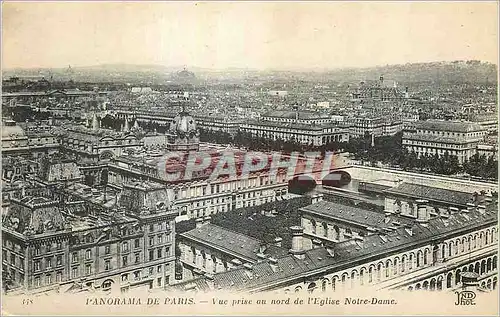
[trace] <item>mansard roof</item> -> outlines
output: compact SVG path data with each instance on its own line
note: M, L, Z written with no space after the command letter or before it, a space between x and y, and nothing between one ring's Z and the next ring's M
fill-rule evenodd
M425 199L431 201L439 202L448 203L452 205L461 205L465 206L468 202L473 202L473 194L471 193L464 192L453 190L422 185L418 184L410 183L402 183L397 186L384 191L384 193L389 194L411 197L419 199Z
M497 201L488 205L484 213L476 209L466 213L451 214L448 220L439 217L432 219L426 224L414 223L410 231L403 227L386 234L375 234L367 236L362 240L349 240L326 247L322 247L305 251L305 259L299 259L292 255L289 255L276 259L274 263L269 259L257 263L250 268L240 267L208 277L207 276L177 284L170 287L179 290L195 289L202 291L207 291L221 288L226 290L239 291L249 291L261 289L271 289L275 286L291 284L301 279L318 275L324 275L326 271L335 272L347 267L352 267L354 263L366 263L382 259L403 250L410 250L427 244L431 241L437 239L450 239L471 231L495 224L498 220L497 207Z

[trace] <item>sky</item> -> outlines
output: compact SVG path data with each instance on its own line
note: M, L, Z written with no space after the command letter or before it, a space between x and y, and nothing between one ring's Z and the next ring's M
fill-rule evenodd
M20 68L73 67L106 64L155 64L176 67L180 66L222 69L232 67L265 69L365 67L413 62L446 61L472 59L498 63L498 13L497 2L282 2L42 2L2 2L2 68Z

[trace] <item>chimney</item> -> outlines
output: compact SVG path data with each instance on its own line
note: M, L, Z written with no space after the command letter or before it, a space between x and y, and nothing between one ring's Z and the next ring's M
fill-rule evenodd
M477 203L479 204L483 204L485 202L486 196L486 192L483 190L482 189L477 197Z
M318 239L313 239L312 244L313 245L313 249L322 247L322 241Z
M289 252L299 259L303 259L305 256L303 246L303 232L304 228L300 226L292 226L290 228L292 232L292 247Z
M236 267L240 266L242 263L239 259L234 259L230 261L232 262L231 263Z
M427 209L427 205L428 201L427 200L419 199L420 200L416 200L417 206L417 222L419 222L423 224L427 223L429 219L429 213Z
M280 237L276 237L274 240L274 245L278 247L282 247L282 238Z
M471 291L477 291L478 286L479 284L478 280L479 276L479 274L475 272L462 272L461 275L462 286L462 290Z
M319 202L323 200L323 194L321 193L317 193L311 196L312 199L311 204L313 204Z
M362 246L364 241L364 237L362 236L357 235L354 237L354 241L359 245Z
M459 209L456 207L449 207L449 211L450 215L453 215L459 213Z
M486 206L484 205L479 205L477 206L477 210L478 210L480 214L484 215L486 211Z
M405 230L408 234L408 235L412 236L413 234L413 230L412 225L407 225L405 226Z
M249 279L252 279L254 274L253 269L253 265L249 263L245 263L243 266L245 270L245 272Z
M473 212L475 209L475 204L473 203L467 203L467 212Z
M196 221L196 228L201 228L203 225L203 218L199 217L201 218L196 218L195 223Z
M271 269L274 271L272 272L276 272L278 268L278 263L277 259L273 257L269 257L268 260L270 262L268 262L271 267Z
M493 195L489 192L485 194L485 201L488 205L489 204L493 201L492 197L493 199Z
M209 216L207 216L203 218L203 224L209 224L211 220L211 217Z
M266 259L266 255L262 253L259 253L257 254L258 262L261 262Z

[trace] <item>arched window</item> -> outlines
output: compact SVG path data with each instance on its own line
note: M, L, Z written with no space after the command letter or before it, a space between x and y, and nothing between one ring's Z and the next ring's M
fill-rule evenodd
M471 236L469 236L467 242L467 250L470 251L471 249Z
M355 285L357 272L356 271L352 271L351 276L351 288L354 288Z
M413 268L414 256L415 258L414 253L410 253L409 258L409 270L412 270Z
M424 254L423 260L423 264L426 265L428 264L429 250L427 249L425 249Z
M459 270L457 270L455 274L455 285L458 285L461 281L461 277L460 275L461 271Z
M448 247L448 256L450 257L452 256L453 242L449 242Z
M455 242L455 254L456 256L459 252L460 244L460 242L458 238Z
M442 259L446 258L446 253L447 245L445 244L443 244L441 250L441 257Z
M492 259L490 258L488 258L487 263L486 272L490 272L492 269Z
M328 235L328 227L326 222L324 222L322 223L323 229L323 234L326 238Z
M328 280L327 279L323 279L322 284L322 292L326 292L328 284Z
M475 267L474 272L479 274L480 272L480 264L478 261L475 265Z
M377 281L380 281L382 278L383 263L379 263L378 265L377 276Z
M332 276L332 290L335 291L336 289L336 282L338 278L339 277L334 276L333 278Z
M392 267L391 262L390 260L387 260L385 270L385 277L388 278L390 277L390 272Z
M316 288L316 283L312 282L314 283L310 283L308 287L308 293L313 293Z
M487 245L490 241L489 237L490 235L490 231L488 230L486 230L485 235L485 245Z
M452 286L453 275L451 272L449 274L448 272L446 285L447 288L451 288Z
M497 256L494 256L493 258L492 265L492 269L495 270L497 269Z
M365 268L361 268L360 273L360 285L364 285L364 278Z
M373 266L370 266L369 268L369 272L368 276L369 276L368 282L371 283L373 280Z
M417 265L416 263L417 268L420 267L421 263L421 262L423 255L422 251L421 250L417 252Z
M393 267L393 275L397 275L398 273L398 268L399 262L397 256L394 260Z
M302 289L302 287L301 286L297 286L295 289L295 293L297 293L301 291Z

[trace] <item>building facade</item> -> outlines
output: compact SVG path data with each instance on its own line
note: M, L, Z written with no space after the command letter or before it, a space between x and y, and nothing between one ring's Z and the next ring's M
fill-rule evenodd
M460 164L468 160L477 153L478 144L483 140L487 133L486 129L475 123L467 122L443 121L431 120L433 121L419 121L405 127L402 142L404 148L411 152L415 152L417 156L428 155L432 156L437 155L441 157L447 153L458 158Z

